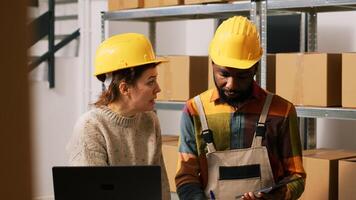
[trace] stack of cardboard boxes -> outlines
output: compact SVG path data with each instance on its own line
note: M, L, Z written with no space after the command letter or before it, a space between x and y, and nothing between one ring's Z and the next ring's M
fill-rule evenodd
M165 165L167 173L171 192L176 192L175 181L175 176L177 168L178 158L178 136L163 136L162 139L162 152Z
M166 56L168 57L161 57L168 62L161 63L158 67L158 82L160 86L162 91L158 95L157 100L175 101L184 101L189 99L193 97L206 90L207 90L208 78L208 56Z
M111 11L121 10L128 9L143 8L144 6L144 0L108 0L108 10Z
M197 4L215 3L219 3L234 2L231 0L108 0L108 10L111 11L123 10L127 9L146 8L158 7L171 6L181 5L186 4L184 5ZM233 0L236 1L243 1L241 0Z
M111 11L123 10L127 9L144 8L159 7L166 6L170 6L179 5L183 4L183 0L108 0L108 10Z
M356 73L356 64L355 66L356 60L356 53L343 53L342 56L342 105L343 107L347 107L356 108L356 81L355 77Z
M338 199L338 196L346 196L355 195L355 191L352 195L353 191L349 188L356 188L356 182L354 178L347 177L352 174L346 174L354 169L353 174L356 170L356 166L354 162L350 161L345 161L342 159L356 158L356 152L341 150L319 149L315 149L313 150L308 150L303 152L303 165L305 170L307 174L306 185L305 190L301 198L303 200L317 199L334 200ZM351 198L339 198L340 200L345 199L353 199Z
M277 54L276 59L276 93L285 98L296 105L317 106L341 106L341 54L311 53L286 53L284 54Z
M290 101L296 105L311 106L320 106L325 107L329 106L344 107L356 107L356 82L354 76L356 69L354 66L356 59L356 53L331 54L325 53L284 53L276 55L276 93Z
M338 190L339 188L338 194L339 200L350 199L348 200L355 199L356 199L356 189L355 191L356 185L356 158L350 158L352 159L347 159L339 161L339 165Z

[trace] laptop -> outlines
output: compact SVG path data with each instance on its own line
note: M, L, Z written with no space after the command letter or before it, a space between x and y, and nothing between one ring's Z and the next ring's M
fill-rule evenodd
M55 200L134 200L162 200L161 189L161 170L160 166L121 166L99 167L52 167Z

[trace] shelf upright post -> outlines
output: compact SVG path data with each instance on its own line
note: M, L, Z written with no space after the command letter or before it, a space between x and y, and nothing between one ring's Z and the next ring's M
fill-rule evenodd
M156 46L156 22L154 21L150 21L148 22L149 24L149 38L151 43L154 50L155 51L157 51Z
M301 12L300 15L301 19L300 17L300 48L300 52L304 53L306 50L306 14L305 12Z
M105 31L105 17L104 19L105 12L102 11L100 14L101 14L101 28L100 26L101 30L101 39L102 43L104 41L106 36ZM105 91L105 85L103 81L102 84L102 91Z
M102 11L100 14L101 14L101 28L100 26L101 30L101 41L104 41L105 39L105 34L106 36L105 31L105 17L104 19L105 12Z
M317 51L317 13L315 12L308 12L307 15L306 19L307 23L307 51L310 52ZM304 118L304 143L304 149L308 149L315 148L316 146L316 136L317 138L316 131L316 119L314 118Z
M308 13L307 14L307 23L308 29L307 27L308 35L308 52L316 51L317 49L317 13L315 12L310 12Z
M261 46L263 50L263 54L260 63L256 79L260 86L265 89L267 88L267 61L266 63L267 55L267 0L252 0L251 3L250 18L256 25L258 29L260 34L260 38Z
M306 48L306 13L302 12L304 13L301 13L300 26L300 52L304 53L306 49L305 46ZM307 127L306 118L302 117L298 117L299 133L301 141L302 147L303 149L307 149Z

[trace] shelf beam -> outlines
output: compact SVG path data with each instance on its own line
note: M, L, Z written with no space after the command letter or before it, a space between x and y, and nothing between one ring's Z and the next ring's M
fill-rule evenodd
M240 2L221 4L186 5L152 8L135 9L110 12L105 12L104 16L104 20L109 20L111 21L120 20L155 21L167 21L174 20L193 19L216 18L226 18L235 15L243 15L248 16L251 9L251 1L242 1ZM356 0L312 0L314 1L306 0L267 0L268 13L270 14L276 11L280 11L315 12L323 12L356 10Z
M192 19L215 18L222 18L234 15L244 15L248 16L251 6L250 2L245 2L230 4L217 4L195 5L174 6L166 7L150 8L138 9L126 10L111 12L106 12L104 15L104 19L113 21L116 20L124 20L159 21L164 21L186 19Z
M337 11L356 10L356 1L354 0L268 0L268 9L271 10L289 10L305 12L315 11L316 12L326 12Z
M320 118L337 119L356 120L356 109L349 108L329 107L310 107L296 106L296 109L298 117L315 118ZM171 110L182 110L185 104L185 102L165 101L157 101L156 105L156 109Z
M185 102L171 101L157 101L155 107L156 109L169 110L182 110L184 108Z
M297 114L299 117L316 118L320 118L339 119L352 120L356 120L356 109L342 108L335 108L327 107L329 108L321 107L302 107L296 106Z

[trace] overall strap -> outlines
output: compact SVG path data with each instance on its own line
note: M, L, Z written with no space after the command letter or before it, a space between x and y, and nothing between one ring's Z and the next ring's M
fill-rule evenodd
M202 130L201 134L203 139L207 145L208 151L209 153L217 151L216 150L213 141L212 131L208 128L208 126L204 110L202 102L199 95L198 95L194 97L195 104L196 104L200 120L201 124Z
M260 115L259 120L257 124L256 131L255 131L253 140L251 148L257 147L261 147L262 145L262 138L264 137L266 129L265 124L269 110L270 105L272 101L273 95L273 94L268 92L267 95L262 111Z

